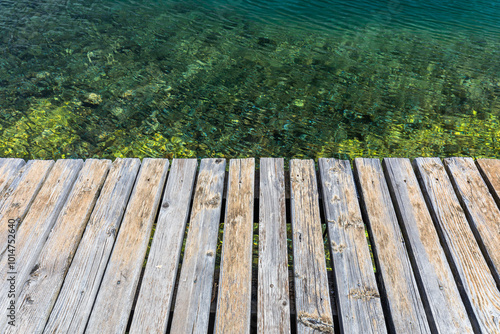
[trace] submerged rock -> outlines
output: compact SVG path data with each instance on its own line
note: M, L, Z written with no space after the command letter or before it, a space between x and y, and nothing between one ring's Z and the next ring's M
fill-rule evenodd
M102 99L101 95L94 93L88 93L90 94L86 95L83 101L84 103L92 106L96 106L102 103Z

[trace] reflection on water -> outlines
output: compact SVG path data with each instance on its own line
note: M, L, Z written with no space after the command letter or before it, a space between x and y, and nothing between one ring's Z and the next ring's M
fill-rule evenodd
M11 0L0 3L0 155L30 158L144 156L241 157L245 156L320 157L458 155L500 157L498 148L500 107L500 5L494 1L410 0L363 1L233 0L193 1Z

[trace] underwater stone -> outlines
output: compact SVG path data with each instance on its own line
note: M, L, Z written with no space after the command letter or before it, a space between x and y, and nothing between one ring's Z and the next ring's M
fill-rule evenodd
M101 95L94 93L89 93L85 98L83 102L87 104L89 104L95 106L100 105L98 104L102 103L102 99Z

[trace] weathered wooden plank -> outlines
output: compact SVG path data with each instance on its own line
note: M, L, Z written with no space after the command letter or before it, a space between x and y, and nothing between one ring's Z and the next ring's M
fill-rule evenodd
M491 273L478 245L443 165L438 158L416 158L414 163L420 177L423 191L437 226L438 233L445 244L444 249L452 263L450 263L459 287L467 297L464 302L469 311L472 325L485 333L500 333L500 293Z
M480 171L483 178L496 202L497 206L500 206L500 159L477 159L476 163Z
M367 223L372 241L372 248L378 269L382 277L381 294L387 298L387 308L390 314L390 319L387 319L390 330L399 333L430 333L430 329L408 256L387 185L379 159L354 159L355 169L355 174L358 180L363 209L366 213Z
M289 296L287 241L284 172L284 159L260 159L259 231L259 247L257 313L258 333L290 333L290 300Z
M9 271L16 271L15 291L21 291L21 284L26 281L30 272L36 270L34 264L52 228L66 201L81 168L83 164L83 160L59 160L55 164L46 180L35 199L22 224L20 225L16 234L15 251L17 260L14 268ZM2 309L7 309L11 300L17 301L19 295L18 294L12 299L3 298L0 302ZM8 257L4 256L0 261L0 268L11 268L8 264ZM3 296L8 296L9 284L2 284L0 290ZM1 281L5 282L10 275L8 272L2 272ZM0 329L4 326L7 320L6 317L0 317Z
M421 296L425 306L431 327L435 333L472 333L473 330L444 252L440 244L438 236L410 161L406 159L386 158L383 162L386 172L389 188L391 192L402 229L408 243L409 254L412 261L414 272L420 287Z
M319 208L318 188L313 160L290 160L291 206L293 254L295 279L295 294L297 318L297 330L298 334L307 333L334 333L334 327L330 299L320 215Z
M22 288L19 292L18 313L16 327L8 326L6 333L42 333L51 310L84 230L105 179L111 163L109 160L101 160L89 159L85 164L80 173L71 193L54 226L32 270L27 277L26 283L20 281Z
M365 228L362 218L352 172L349 161L345 161L333 159L318 159L321 179L325 217L328 223L328 232L330 240L330 247L337 290L337 309L341 331L347 333L387 333L379 292L373 270L368 244L365 235Z
M109 173L95 207L66 276L64 282L43 333L83 333L100 285L102 277L114 244L116 233L120 226L122 219L140 164L140 159L116 159Z
M230 161L226 210L221 261L221 275L219 283L215 328L216 334L227 333L250 333L252 265L252 258L253 214L254 198L255 160L251 159L235 159Z
M444 160L445 166L449 172L450 178L460 201L468 219L473 232L476 236L477 240L480 240L479 245L482 249L494 278L500 287L500 211L481 176L479 171L476 167L472 158L449 158Z
M215 264L218 232L221 213L224 180L226 163L224 159L202 159L196 186L181 272L180 274L171 329L171 333L190 333L206 334L209 326L209 320Z
M147 248L152 227L158 211L163 188L168 170L168 159L144 159L132 193L107 267L86 328L87 333L125 333L137 286ZM193 179L196 168L196 160L191 168L183 168L177 166L183 166L185 161L174 160L170 180L178 173L187 172L187 184ZM158 294L158 286L147 286L152 293ZM190 190L180 187L176 189L176 194L181 194ZM162 332L158 329L154 330L142 331L142 333ZM156 231L161 230L161 225Z
M23 159L7 158L2 158L0 161L0 197L4 190L8 188L16 176L20 168L21 168L25 165L25 161Z
M18 225L22 223L31 205L54 164L54 161L31 160L21 169L9 187L5 191L0 198L0 231L0 260L2 259L7 248L8 226L9 219L18 220Z

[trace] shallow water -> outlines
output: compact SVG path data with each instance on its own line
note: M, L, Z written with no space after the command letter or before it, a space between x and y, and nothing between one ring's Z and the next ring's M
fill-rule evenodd
M200 157L221 156L229 158L246 156L323 157L352 158L358 156L448 156L457 155L499 157L500 119L500 3L496 1L310 1L286 0L138 1L0 0L0 156L31 158L90 157Z

